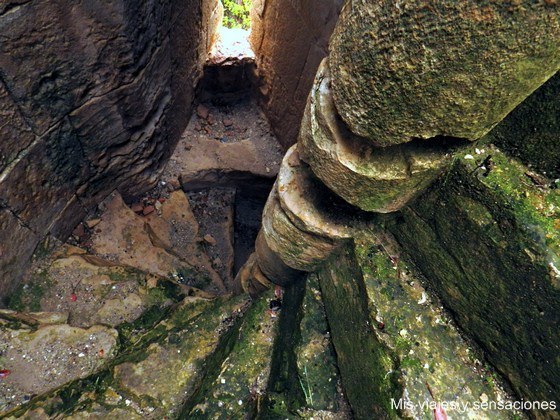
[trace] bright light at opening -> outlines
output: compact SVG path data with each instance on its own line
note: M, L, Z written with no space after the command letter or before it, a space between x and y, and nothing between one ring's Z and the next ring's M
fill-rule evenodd
M231 58L243 59L244 58L254 58L254 54L250 46L249 39L249 35L250 31L239 28L228 28L221 26L218 31L218 36L210 54L213 62L220 62L226 59Z

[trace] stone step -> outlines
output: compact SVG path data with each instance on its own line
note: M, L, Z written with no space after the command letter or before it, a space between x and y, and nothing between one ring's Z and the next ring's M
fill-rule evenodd
M205 300L206 293L128 266L122 266L87 253L82 249L64 244L36 261L26 280L10 298L11 310L0 310L0 368L4 373L0 381L0 417L28 402L33 405L35 401L66 387L79 390L78 383L102 372L124 354L143 347L150 337L161 335L161 331L152 326L171 313L178 313L175 302L190 294L189 300Z
M257 418L263 419L276 418L352 419L351 411L343 393L334 350L322 300L322 296L316 276L310 275L307 279L293 284L283 291L282 308L279 318L279 329L271 362L272 366L267 395L264 396Z
M132 418L161 418L181 411L186 399L196 394L208 374L212 378L219 373L219 366L231 349L239 327L241 318L251 304L246 297L222 297L213 299L186 297L183 301L158 314L148 314L133 322L121 325L114 333L114 341L120 344L110 351L106 351L105 366L92 375L85 374L59 388L38 396L10 413L16 416L34 417L63 415L70 418L96 417L107 418L126 413Z
M284 153L276 140L266 119L254 101L247 100L237 103L233 106L217 106L207 103L198 106L173 153L162 176L165 182L172 182L180 181L185 191L195 189L215 187L235 187L241 184L266 192L277 173Z
M153 306L166 307L175 299L179 299L181 294L207 296L204 292L181 285L171 280L127 266L120 265L88 253L84 250L73 246L63 245L34 265L26 280L9 299L9 307L15 311L14 316L31 325L51 323L67 323L72 326L86 328L99 324L115 327L125 322L132 322Z
M108 360L112 359L118 350L118 334L116 330L106 326L96 325L89 328L73 327L67 324L53 325L44 325L38 329L12 322L7 322L0 317L0 363L3 373L0 383L0 416L2 417L37 395L46 394L71 381L87 377L101 370Z
M560 191L555 182L538 174L485 141L493 141L495 133L491 132L482 142L456 155L454 168L435 185L387 226L428 279L431 287L440 295L444 305L452 311L460 327L485 349L488 360L504 374L518 395L528 401L552 401L560 392L560 368L558 364L560 308Z
M191 191L186 193L191 204L194 215L200 227L200 233L205 251L211 260L214 267L224 281L225 288L231 291L233 283L234 257L234 241L235 203L236 190L232 188L213 188L196 191Z
M503 390L504 380L483 360L482 353L464 340L450 318L422 285L421 278L403 258L394 240L380 233L359 238L354 245L347 245L335 254L317 274L323 295L344 388L356 418L386 417L429 418L433 417L433 404L442 403L451 417L506 419L521 413L491 407L486 410L478 409L484 403L512 403L511 397Z
M95 226L91 241L91 249L97 255L103 258L148 272L161 277L171 277L180 282L216 294L226 292L222 278L213 268L211 262L202 248L197 223L190 208L189 202L181 191L175 191L156 209L151 209L148 215L138 215L127 206L118 194L114 193L100 205L103 210L100 222Z
M252 418L258 411L268 387L271 366L272 354L277 334L277 316L269 311L270 301L275 298L273 292L269 291L255 301L244 317L236 340L231 352L221 364L218 376L208 384L208 388L200 394L203 398L194 405L190 404L184 414L190 419Z

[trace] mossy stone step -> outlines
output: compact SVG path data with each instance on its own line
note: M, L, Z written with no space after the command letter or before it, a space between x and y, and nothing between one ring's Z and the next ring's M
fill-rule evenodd
M506 376L518 396L531 401L556 401L560 393L560 367L558 360L560 347L560 192L516 160L509 158L494 146L481 144L458 155L453 170L387 226L427 278L431 288L436 291L461 328L482 346L490 362Z
M239 297L230 299L217 299L206 307L200 314L192 318L178 330L172 330L162 341L151 343L145 350L145 359L138 361L126 361L114 368L115 389L122 390L124 395L130 395L130 399L136 401L143 410L142 414L149 412L151 417L161 415L175 415L181 412L184 404L189 404L188 400L200 398L196 395L206 377L211 377L217 373L224 357L228 354L235 339L240 320L248 305L247 297ZM177 317L164 321L169 326L174 327Z
M284 290L284 300L279 322L279 329L271 362L272 366L267 395L260 407L257 419L296 419L305 418L326 419L330 418L343 419L350 418L350 410L341 389L340 379L323 304L321 292L315 275L309 275L306 281L297 282Z
M234 345L231 352L221 365L219 374L205 393L204 399L194 406L188 414L188 418L212 419L253 417L256 413L261 399L266 392L270 370L270 363L274 342L277 332L277 318L275 313L271 313L269 309L269 302L274 299L274 293L270 291L258 298L244 316Z
M360 238L355 245L346 247L318 273L337 357L344 387L356 418L371 418L372 414L377 418L395 418L402 417L427 418L433 415L431 407L426 404L433 403L426 382L439 402L456 405L457 409L464 407L463 418L507 418L516 413L496 410L477 411L474 406L486 401L505 402L508 397L499 386L500 380L489 367L483 365L447 317L431 298L414 273L399 256L398 248L389 247L390 238L379 236L379 241L375 238ZM448 405L448 415L458 415L450 410Z

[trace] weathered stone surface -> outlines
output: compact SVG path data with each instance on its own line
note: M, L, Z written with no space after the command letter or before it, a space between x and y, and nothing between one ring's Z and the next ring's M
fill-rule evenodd
M7 295L24 270L13 270L14 266L22 267L29 261L30 251L49 231L63 237L69 234L67 226L76 220L77 214L81 217L116 187L127 193L138 193L153 185L155 173L171 152L187 122L193 97L193 85L209 47L208 21L216 2L200 0L187 4L183 2L119 1L101 5L67 0L59 3L15 1L1 6L0 33L3 41L0 50L0 114L2 118L0 157L0 202L34 229L34 233L15 241L13 257L0 256L0 296Z
M334 97L340 115L354 133L366 137L375 144L386 146L410 141L414 138L431 138L437 136L450 136L475 140L483 136L520 102L558 70L560 63L558 44L560 37L560 14L556 2L534 3L530 1L502 2L495 1L475 2L442 1L437 3L422 1L402 5L391 1L371 2L367 0L359 0L346 4L331 40L332 46L329 61L332 72Z
M279 201L283 210L295 226L304 231L338 240L351 238L364 223L373 216L367 213L358 211L336 196L317 179L307 165L301 160L296 146L292 146L286 154L279 171L277 185Z
M217 271L221 276L227 289L230 290L233 280L234 252L234 210L236 190L232 188L214 188L204 191L188 193L198 221L205 244L205 250Z
M417 142L385 148L373 146L363 139L352 134L340 120L332 98L331 79L326 59L318 71L316 82L312 90L304 116L299 141L302 159L310 165L312 170L330 189L350 203L366 211L385 212L396 211L417 195L432 181L436 178L451 161L452 157L449 148L431 144L421 144Z
M323 411L341 419L349 418L348 413L343 412L348 408L342 405L347 405L339 391L340 381L336 358L331 340L331 336L318 280L315 275L310 275L306 280L305 293L301 306L300 341L295 349L297 369L301 387L305 397L307 409Z
M35 138L30 128L26 126L26 122L22 117L16 105L10 96L4 84L0 83L0 118L2 125L0 128L0 137L2 141L0 144L0 173L6 169L6 166L15 160L19 153L23 152L31 144Z
M223 279L213 267L208 253L204 251L199 233L199 224L194 215L187 197L182 191L174 191L162 205L158 213L152 213L145 219L146 223L145 227L152 244L159 247L189 263L194 269L186 270L181 274L184 278L181 280L192 286L204 288L208 282L217 285L223 285Z
M273 283L281 286L285 286L302 278L303 273L288 266L272 251L268 244L262 229L258 233L255 245L255 251L258 261L258 265L261 272L265 275L267 279Z
M117 338L116 330L102 326L95 326L88 329L84 329L62 325L45 326L35 331L23 329L11 329L8 325L0 325L0 348L2 355L2 369L8 369L11 373L0 381L0 415L29 399L31 395L44 393L54 389L72 380L86 377L94 372L111 359L116 350Z
M176 257L168 253L164 249L153 245L144 227L144 221L131 210L124 202L118 193L114 193L101 205L104 210L102 220L97 227L91 240L93 251L100 256L119 263L137 267L143 270L162 276L170 275L182 266L181 261Z
M258 0L253 2L251 36L251 44L255 52L257 65L264 82L260 88L263 107L280 143L286 148L295 143L307 97L318 65L327 54L327 44L343 3L343 0L308 0L302 1Z
M108 261L101 261L88 255L81 256L76 255L55 260L49 267L38 273L31 279L29 283L40 282L44 292L40 299L40 306L43 311L61 311L69 313L69 324L73 326L88 327L97 323L114 326L126 322L134 321L150 304L146 289L142 287L146 282L148 276L141 271L127 267L116 266Z
M145 400L144 405L152 406L150 417L155 418L164 415L178 414L184 411L188 412L204 395L205 382L206 377L212 378L220 372L220 366L224 358L230 351L237 336L240 320L248 305L245 297L227 300L218 299L197 317L192 318L182 326L181 330L174 331L161 342L150 344L146 350L145 357L136 363L128 362L115 366L115 378L118 388L135 396L135 400ZM174 327L174 320L169 320L168 325L170 329Z
M410 208L406 208L390 228L404 248L428 279L431 287L440 295L444 305L450 309L459 326L483 348L489 361L507 378L518 395L526 400L541 401L557 399L559 394L560 372L558 357L560 350L559 320L560 284L560 193L544 186L534 185L526 174L527 168L505 156L493 146L479 147L483 149L460 157L452 173L433 189L424 195ZM479 167L490 153L492 163L483 168Z
M39 233L48 228L59 213L63 211L69 202L73 200L76 190L88 175L88 169L84 163L84 157L78 139L72 130L68 121L64 120L27 148L25 155L14 161L0 179L0 203L9 208L27 225Z
M270 300L274 298L274 293L270 291L254 302L243 318L235 343L228 356L221 365L219 374L212 383L204 396L203 400L195 405L188 414L188 419L248 418L256 413L263 397L266 393L269 379L271 358L275 337L277 333L277 318L267 314Z
M172 276L184 283L214 292L224 292L224 286L220 277L209 267L204 265L204 261L196 259L197 255L187 255L188 259L181 258L180 254L173 251L169 252L164 248L166 239L164 233L169 234L169 227L165 230L165 226L157 231L164 232L160 235L165 238L160 239L147 222L140 216L136 215L122 200L118 193L113 193L103 204L105 210L102 217L102 221L96 226L94 234L91 239L93 251L101 257L163 277ZM207 256L205 263L208 264Z
M492 142L508 153L517 157L529 166L551 178L560 178L560 72L556 74L517 107L488 134Z
M334 346L337 356L338 366L346 396L357 419L396 417L396 412L390 403L391 398L399 399L401 390L397 381L396 366L391 354L382 344L367 324L370 310L361 273L355 261L351 245L341 248L321 270L317 273Z
M419 406L422 402L429 403L432 399L426 386L427 382L438 402L447 402L447 415L465 418L510 418L514 410L476 410L475 403L486 401L512 403L499 387L504 382L489 368L477 360L477 354L467 345L449 319L433 302L422 286L416 274L408 269L405 262L398 257L398 249L392 248L384 237L381 245L365 237L359 243L355 252L350 247L328 262L318 274L343 383L350 403L357 418L371 418L371 410L377 410L375 418L427 418L433 416L432 408ZM397 407L398 402L411 405ZM455 409L449 408L451 403L456 404ZM349 314L348 307L354 308Z
M272 284L262 272L258 264L257 254L253 253L249 257L236 276L234 283L234 293L239 293L243 292L247 293L251 296L257 296L272 286Z
M24 272L32 255L36 245L40 239L39 235L21 222L12 212L0 206L0 289L2 298L6 297L8 291L12 291L15 287L12 281L14 274L19 273L19 275ZM0 304L5 304L4 299L0 299Z
M176 148L166 168L165 172L168 178L179 178L185 190L219 186L230 187L242 181L255 184L255 178L272 179L277 173L283 154L281 148L273 134L267 121L254 100L244 100L231 107L208 105L199 105L202 112L193 115ZM227 120L232 123L229 127L223 123Z
M2 309L0 312L0 319L7 321L20 321L24 324L35 327L41 325L66 324L68 320L68 314L61 312L29 312L23 313L8 309Z
M409 409L402 409L403 417L422 418L432 416L432 410L428 408L422 409L418 404L421 400L431 399L426 382L433 392L437 402L456 403L455 408L447 408L449 416L471 417L492 419L511 418L518 410L510 409L501 410L492 408L477 410L474 405L485 400L504 403L513 401L502 390L503 381L490 366L481 361L483 354L478 349L474 349L466 342L448 314L443 311L439 304L422 285L422 278L400 255L400 250L391 237L380 234L381 243L372 243L371 238L364 236L356 242L356 261L362 272L368 298L371 306L370 325L382 343L393 351L399 366L399 381L403 386L403 398L415 404Z
M330 238L306 232L299 229L292 223L282 208L278 198L278 186L275 184L266 204L263 214L262 231L267 243L272 251L287 265L295 270L306 271L313 271L327 258L336 247L337 243Z

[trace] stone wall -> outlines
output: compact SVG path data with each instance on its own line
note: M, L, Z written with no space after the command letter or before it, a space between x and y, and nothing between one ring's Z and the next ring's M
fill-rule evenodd
M188 120L193 96L193 86L209 45L208 26L215 4L212 0L185 1L123 0L101 3L60 0L59 1L11 2L0 4L0 116L0 297L11 290L27 264L38 242L49 232L64 238L92 207L116 187L125 195L135 195L154 185L156 172L171 152Z
M281 144L286 148L295 143L306 102L317 69L321 61L327 54L328 41L337 21L340 10L344 2L340 0L307 0L303 1L263 0L253 1L251 44L256 56L259 75L263 78L260 90L263 108Z

